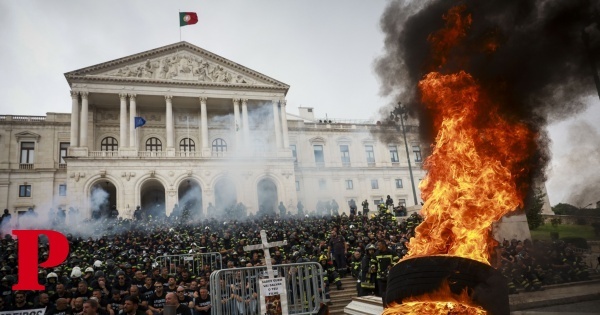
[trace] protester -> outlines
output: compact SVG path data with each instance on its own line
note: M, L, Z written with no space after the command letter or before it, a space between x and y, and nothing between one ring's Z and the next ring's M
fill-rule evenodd
M40 276L40 282L46 288L42 293L49 295L49 303L41 293L36 302L59 315L69 315L83 312L83 302L93 296L98 300L95 312L103 312L103 301L113 297L108 311L132 313L132 308L124 306L129 296L137 298L136 313L144 312L148 315L156 315L163 312L167 291L174 292L178 302L200 314L210 311L210 273L220 268L210 262L194 269L190 265L169 263L162 257L195 253L220 253L223 267L261 266L265 264L262 250L246 252L243 246L261 243L260 230L266 230L269 242L287 240L287 245L270 249L274 265L302 262L322 262L328 274L326 282L337 285L339 275L352 274L360 283L359 295L382 294L386 268L408 253L408 242L423 219L415 212L404 219L396 217L394 211L385 207L368 216L344 214L353 208L356 213L356 203L353 199L339 216L335 214L336 203L331 198L319 205L321 215L317 215L316 209L307 209L298 201L298 216L287 210L284 218L276 214L194 219L184 222L160 215L151 218L140 208L142 219L128 220L106 217L96 220L79 220L77 225L54 222L53 228L65 234L70 244L70 254L65 263ZM546 285L587 279L590 273L572 246L563 242L534 242L514 240L505 242L498 249L498 262L494 265L503 272L513 292L541 290ZM16 282L17 260L16 240L9 235L0 239L0 294L4 310L16 307L32 309L35 295L25 295L25 305L19 293L11 291L11 286ZM252 304L256 289L238 292L241 299ZM48 254L49 248L47 243L40 243L39 252ZM69 211L67 222L74 222L77 209ZM366 198L363 207L364 214L369 214ZM336 266L330 273L332 256ZM335 215L328 215L328 205ZM185 292L180 299L180 286ZM117 295L111 294L116 289Z

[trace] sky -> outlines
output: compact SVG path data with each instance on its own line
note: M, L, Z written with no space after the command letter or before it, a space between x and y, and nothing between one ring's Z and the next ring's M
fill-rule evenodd
M71 101L64 73L174 43L183 40L290 85L287 97L288 112L296 115L298 106L314 107L316 117L379 120L378 110L395 101L380 95L380 82L373 68L374 60L383 54L383 34L378 23L389 1L383 0L312 0L296 1L240 0L207 1L109 0L98 1L66 0L32 0L10 1L0 1L0 59L4 61L0 75L0 114L23 115L44 115L48 112L70 112ZM588 110L561 122L550 125L553 158L548 173L547 189L551 204L570 202L582 207L600 200L600 188L579 199L573 197L591 183L600 184L600 101L597 96L587 98ZM178 11L198 12L199 24L179 28Z

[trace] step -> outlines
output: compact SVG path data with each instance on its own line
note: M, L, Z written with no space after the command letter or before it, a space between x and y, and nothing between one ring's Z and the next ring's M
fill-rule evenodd
M342 278L342 284L345 290L338 290L333 286L330 291L331 303L332 303L329 307L329 315L343 315L345 307L353 301L351 300L357 296L356 283L356 279L349 277Z

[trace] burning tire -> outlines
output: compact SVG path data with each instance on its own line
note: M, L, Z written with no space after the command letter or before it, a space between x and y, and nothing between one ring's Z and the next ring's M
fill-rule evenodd
M465 292L472 304L480 306L491 314L509 314L508 288L504 279L500 273L489 265L470 259L452 256L424 256L405 260L397 264L390 270L385 301L388 308L392 303L401 304L411 298L416 298L437 292L447 285L452 295L458 296Z

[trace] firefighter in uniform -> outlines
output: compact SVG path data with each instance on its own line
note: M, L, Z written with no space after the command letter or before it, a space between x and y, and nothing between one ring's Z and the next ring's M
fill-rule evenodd
M353 254L350 260L350 264L351 272L352 277L356 279L357 283L356 288L357 288L357 292L360 293L361 282L360 281L361 272L362 256L360 251L356 250Z
M338 273L335 268L334 264L328 258L326 254L319 255L319 262L323 268L325 272L323 279L325 286L325 290L326 298L330 300L329 290L330 284L335 284L338 290L343 290L341 279Z
M358 292L358 296L374 295L375 293L377 278L377 261L375 258L376 246L370 243L366 248L366 253L362 260L361 264L360 277L360 291Z
M386 304L385 298L385 294L387 287L387 278L389 271L397 259L397 255L388 248L387 243L383 240L379 240L377 243L378 250L375 254L375 258L377 262L377 287L378 296L382 297L384 305Z

